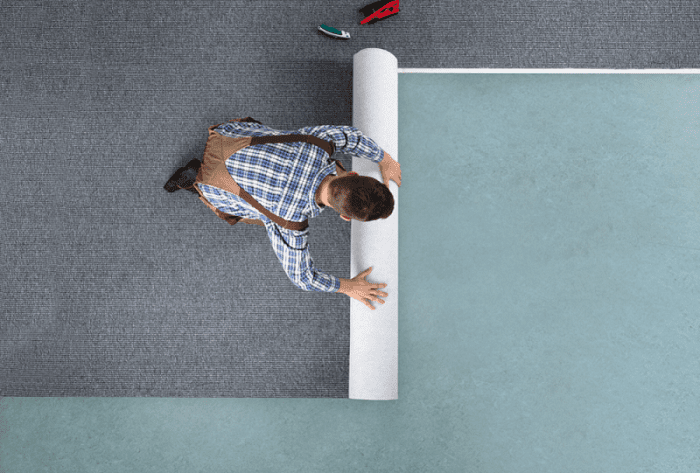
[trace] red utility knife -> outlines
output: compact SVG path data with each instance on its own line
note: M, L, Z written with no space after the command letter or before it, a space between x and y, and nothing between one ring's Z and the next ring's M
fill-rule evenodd
M380 1L370 4L359 10L366 16L360 23L361 24L373 23L385 18L399 13L399 0L395 0L387 2L386 0L380 0Z

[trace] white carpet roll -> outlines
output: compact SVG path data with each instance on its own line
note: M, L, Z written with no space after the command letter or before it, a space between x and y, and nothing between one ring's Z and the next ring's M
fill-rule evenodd
M391 180L389 187L395 199L395 207L391 217L370 222L351 221L351 278L368 268L373 267L371 274L366 278L369 282L388 284L383 291L388 293L384 304L372 302L376 309L372 311L359 301L351 299L350 318L349 399L388 400L398 399L398 298L399 292L398 269L398 185ZM375 141L398 162L398 63L396 57L382 49L370 48L362 50L354 55L353 83L353 126ZM353 158L352 171L383 181L377 164L363 159Z

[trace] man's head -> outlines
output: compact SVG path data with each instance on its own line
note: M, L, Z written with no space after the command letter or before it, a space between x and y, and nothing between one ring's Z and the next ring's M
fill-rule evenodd
M371 177L358 175L354 172L344 174L333 179L328 186L328 200L331 206L347 221L354 219L365 222L387 218L392 214L394 207L394 198L391 192L385 184Z

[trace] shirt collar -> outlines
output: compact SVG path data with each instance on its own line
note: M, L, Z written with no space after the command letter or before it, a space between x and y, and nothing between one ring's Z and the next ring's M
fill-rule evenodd
M324 178L332 174L337 176L336 167L336 163L332 160L330 163L322 168L313 179L309 191L309 205L310 213L309 217L314 217L321 213L326 207L321 207L316 201L315 194Z

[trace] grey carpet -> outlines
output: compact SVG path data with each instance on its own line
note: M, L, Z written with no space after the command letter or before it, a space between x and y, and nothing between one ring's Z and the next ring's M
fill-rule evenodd
M379 47L394 53L401 68L697 68L700 9L695 1L452 1L402 2L400 14L373 25L361 26L359 8L369 2L285 1L250 2L239 0L192 2L152 0L145 2L31 1L0 1L0 155L4 177L0 193L0 296L0 396L323 397L347 397L349 300L345 295L302 292L287 279L262 228L240 224L229 228L190 193L167 194L161 187L177 168L203 152L207 126L247 115L283 131L316 124L352 125L352 55L365 47ZM349 277L350 225L329 211L311 222L311 250L318 268L341 277ZM351 41L331 40L315 30L321 22L351 32ZM339 156L349 170L351 157Z

